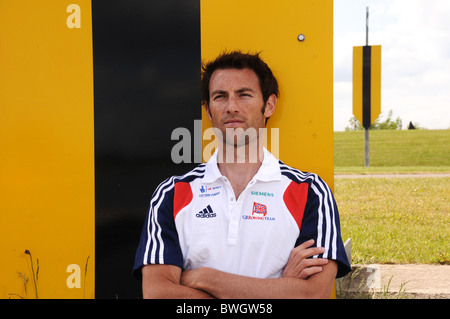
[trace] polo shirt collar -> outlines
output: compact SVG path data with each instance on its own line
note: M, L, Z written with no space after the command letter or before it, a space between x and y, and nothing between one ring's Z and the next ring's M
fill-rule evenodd
M265 147L263 151L264 156L262 164L255 176L254 179L260 181L267 182L281 180L281 173L278 161ZM225 177L219 172L218 165L217 166L218 148L216 150L210 159L206 164L205 169L205 174L203 180L206 183L214 183L217 179Z

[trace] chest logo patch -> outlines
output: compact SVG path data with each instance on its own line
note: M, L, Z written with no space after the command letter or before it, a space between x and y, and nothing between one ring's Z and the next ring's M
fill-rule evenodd
M261 203L253 202L252 212L251 215L244 215L243 214L242 219L247 220L253 220L270 221L274 221L275 217L266 216L268 215L268 209L266 205Z
M257 215L261 215L265 217L267 214L267 207L266 205L254 202L253 204L252 215L252 216L256 214Z
M217 186L209 187L205 185L201 185L199 189L200 195L199 193L199 197L213 197L221 194L221 186Z
M216 217L216 213L214 213L210 205L209 204L206 208L196 214L196 217L199 218L212 218Z

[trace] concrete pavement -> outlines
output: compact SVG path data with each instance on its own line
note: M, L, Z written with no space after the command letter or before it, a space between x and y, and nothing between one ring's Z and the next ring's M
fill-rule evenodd
M370 265L354 265L351 273L342 279L337 281L337 294L338 298L354 299L357 298L402 298L409 299L413 298L422 299L450 299L450 265L397 264L395 265L386 264L374 264Z

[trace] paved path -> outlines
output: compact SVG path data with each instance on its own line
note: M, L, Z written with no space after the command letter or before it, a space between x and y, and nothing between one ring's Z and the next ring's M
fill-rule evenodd
M432 265L410 264L384 265L386 264L375 264L371 265L354 265L352 273L348 275L337 284L338 293L347 298L361 298L368 295L374 295L380 298L387 297L413 298L428 299L450 299L450 265Z

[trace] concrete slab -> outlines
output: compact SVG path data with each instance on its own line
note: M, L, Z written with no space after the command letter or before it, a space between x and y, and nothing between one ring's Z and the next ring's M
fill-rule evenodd
M380 264L375 264L371 265L355 265L352 272L344 278L337 281L337 298L406 298L437 299L450 299L450 265L433 265L411 264L388 265Z

